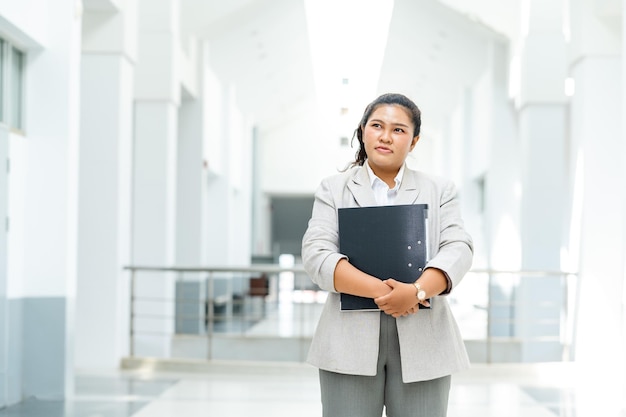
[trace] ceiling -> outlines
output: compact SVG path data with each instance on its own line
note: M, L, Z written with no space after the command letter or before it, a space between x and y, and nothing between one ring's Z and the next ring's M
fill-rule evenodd
M260 131L268 132L284 118L300 116L315 106L316 94L313 66L311 57L304 0L181 0L181 20L184 31L209 41L211 63L219 78L235 87L239 106L247 114L252 116ZM440 120L453 110L463 90L475 82L486 67L490 41L505 42L507 38L485 20L466 10L457 11L437 0L395 0L377 92L395 91L404 93L415 100L425 113L431 115L431 121ZM492 0L500 9L503 4L516 5L520 0ZM346 22L354 16L343 16ZM367 57L363 57L363 65L367 65ZM333 13L335 8L329 8L328 13ZM338 38L337 42L340 46L343 39ZM502 24L503 19L494 19Z
M211 65L220 79L228 85L234 87L239 107L261 132L271 133L274 126L280 126L286 118L305 120L316 106L316 89L304 0L179 0L182 35L191 35L209 41ZM490 43L517 42L520 30L522 0L370 0L375 2L392 1L394 5L378 84L375 88L377 93L393 91L404 93L416 101L435 130L441 125L455 108L464 89L474 84L487 67ZM593 5L596 17L619 24L622 12L621 0L594 0ZM340 17L337 5L354 1L358 8L362 3L356 0L311 0L328 4L329 25L336 21L355 22L358 10ZM83 0L84 8L92 10L112 11L120 8L124 0ZM339 36L335 42L349 54L353 47L346 44L347 37ZM366 55L362 65L368 65Z

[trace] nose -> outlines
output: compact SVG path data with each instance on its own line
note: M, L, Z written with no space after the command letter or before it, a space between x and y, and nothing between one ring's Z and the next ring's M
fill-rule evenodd
M391 143L392 139L391 138L391 134L387 129L383 129L381 132L379 139L381 142L386 143Z

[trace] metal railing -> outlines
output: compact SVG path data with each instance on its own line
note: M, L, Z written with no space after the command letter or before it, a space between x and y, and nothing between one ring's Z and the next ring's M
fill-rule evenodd
M202 357L209 360L216 357L215 342L223 342L221 352L235 351L234 343L238 340L254 341L274 339L279 343L299 342L299 352L293 360L304 360L305 351L311 338L326 295L309 280L302 266L284 267L271 264L240 267L193 267L129 266L124 269L130 271L130 357L160 356L144 348L159 338L170 349L174 340L202 346ZM556 271L506 271L474 268L448 298L471 356L481 362L551 361L571 359L574 331L577 278L575 273ZM250 355L258 358L259 348ZM181 357L180 351L169 356Z
M525 350L518 355L518 361L527 362L550 361L568 361L573 359L573 343L575 332L578 276L575 272L539 270L512 270L472 269L451 296L451 304L466 340L466 345L481 339L484 349L484 361L488 363L514 361L508 359L502 353L503 348ZM463 319L463 306L467 306L468 301L478 299L474 305L476 311L485 311L481 322L478 326L479 331L467 320ZM534 346L529 353L528 346Z

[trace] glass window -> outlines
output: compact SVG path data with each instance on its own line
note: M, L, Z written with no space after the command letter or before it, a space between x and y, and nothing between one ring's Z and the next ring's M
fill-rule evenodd
M25 72L26 58L25 53L15 47L7 40L0 39L0 123L6 124L11 128L23 131L24 113L24 94Z
M11 49L9 82L10 88L8 108L9 124L12 128L22 129L23 115L22 116L23 108L24 60L24 54L13 46Z

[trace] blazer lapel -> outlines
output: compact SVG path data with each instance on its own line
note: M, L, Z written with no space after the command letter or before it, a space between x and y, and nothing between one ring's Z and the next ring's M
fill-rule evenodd
M353 176L348 182L347 186L356 202L358 207L369 207L377 205L373 191L371 187L368 173L366 167L362 166L357 170Z
M396 199L396 205L403 205L414 204L418 197L420 190L417 183L415 172L411 170L406 167L404 173L403 179Z

